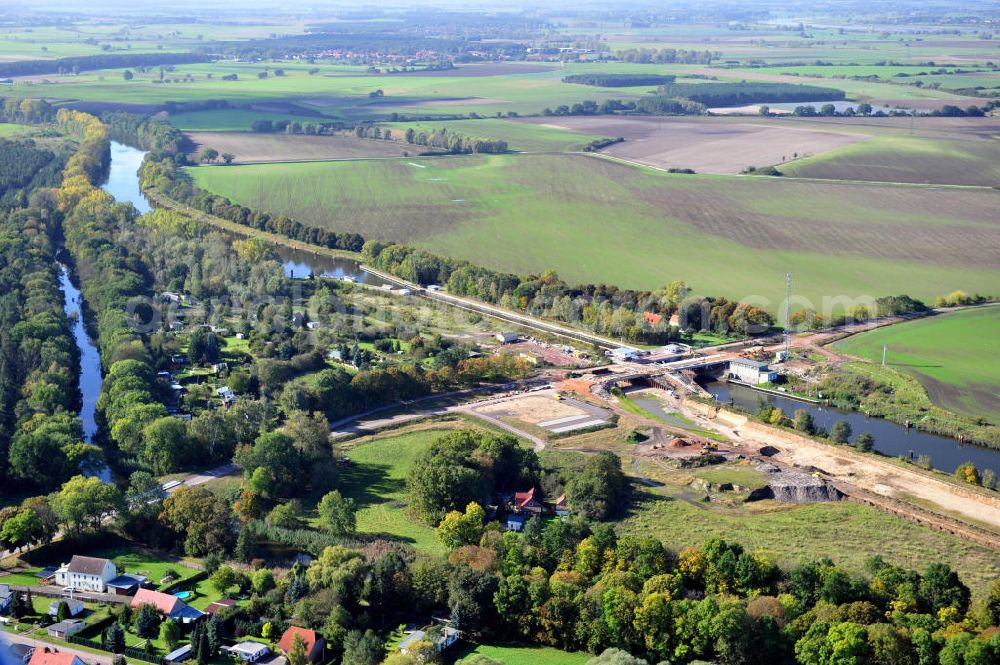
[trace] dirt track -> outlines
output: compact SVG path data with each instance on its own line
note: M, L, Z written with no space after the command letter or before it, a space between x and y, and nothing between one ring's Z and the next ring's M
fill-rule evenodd
M701 424L710 427L751 448L769 445L782 451L774 457L777 461L801 467L818 469L832 478L882 496L928 505L934 511L958 516L1000 531L1000 499L956 486L919 471L897 466L872 455L865 455L848 448L826 444L750 421L744 416L723 411L715 418L706 418L704 413L712 408L685 402L684 410Z

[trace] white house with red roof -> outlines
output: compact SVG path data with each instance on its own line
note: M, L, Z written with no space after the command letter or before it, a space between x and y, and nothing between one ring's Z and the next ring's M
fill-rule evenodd
M540 493L534 486L526 492L516 492L514 496L514 511L518 513L527 513L535 515L540 515L545 508L539 499Z

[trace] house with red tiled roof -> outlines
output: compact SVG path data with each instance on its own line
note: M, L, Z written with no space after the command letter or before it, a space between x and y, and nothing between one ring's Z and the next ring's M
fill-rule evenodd
M133 608L137 608L145 604L153 605L162 615L183 623L190 623L201 618L204 614L200 611L187 605L176 596L147 589L139 589L130 603Z
M295 626L290 626L283 634L278 645L280 650L286 655L292 651L296 637L301 638L305 645L306 654L310 662L319 662L322 658L325 645L325 641L323 637L318 635L314 630L307 629Z
M643 314L644 321L650 325L654 326L660 324L663 319L663 315L654 312L644 311Z
M544 507L539 498L539 492L534 486L526 492L516 492L514 496L514 510L519 513L524 512L538 515L543 512Z
M44 646L36 647L27 665L87 665L84 661L72 653L60 651L54 647Z

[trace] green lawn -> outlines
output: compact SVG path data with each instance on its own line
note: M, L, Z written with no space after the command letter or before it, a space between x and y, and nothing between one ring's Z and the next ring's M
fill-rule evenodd
M32 130L31 127L23 125L11 123L0 123L0 138L14 136L26 133Z
M549 647L506 645L477 645L472 648L465 650L456 664L460 664L473 655L481 655L508 665L582 665L592 658L591 654L580 652L568 652Z
M848 338L837 345L847 353L881 364L883 345L888 345L887 361L892 367L915 377L925 388L932 401L941 407L974 417L984 417L995 422L1000 419L1000 306L991 306L931 317L881 328Z
M671 175L581 155L544 154L269 164L188 169L198 185L246 205L256 205L263 189L263 208L335 230L359 232L366 237L408 242L437 253L463 258L492 268L527 273L554 269L571 283L601 282L636 288L656 288L682 278L698 292L739 299L749 297L775 311L784 294L786 271L795 274L795 296L808 299L816 311L833 310L837 299L902 293L927 298L956 289L990 292L1000 281L1000 267L995 249L1000 240L994 221L1000 192L701 175Z
M373 440L345 448L345 453L352 463L340 473L337 485L343 494L354 499L358 505L357 521L358 531L365 534L381 534L410 543L420 552L440 554L445 550L434 535L434 529L409 514L406 508L405 484L408 472L416 457L430 446L432 442L449 431L442 429L430 429L402 434L381 436Z
M747 464L725 464L723 465L693 470L692 474L701 479L714 484L731 483L749 488L757 488L767 485L766 476Z

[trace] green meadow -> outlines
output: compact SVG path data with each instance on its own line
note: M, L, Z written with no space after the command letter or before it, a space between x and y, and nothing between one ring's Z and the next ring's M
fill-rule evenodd
M390 434L344 448L345 455L350 459L350 464L340 473L337 486L344 495L354 499L358 505L357 522L358 532L367 535L379 534L411 544L418 551L431 554L442 554L445 550L434 534L434 529L407 513L405 485L408 472L416 458L447 430L429 429L400 434Z
M1000 419L1000 305L960 311L881 328L849 338L838 345L847 353L881 364L883 347L888 345L887 364L916 378L924 386L933 402L941 407L974 417L983 417L994 422Z
M456 665L460 665L475 656L480 655L508 665L583 665L593 656L588 653L563 651L552 647L526 646L512 644L490 645L482 644L473 646L463 651Z
M999 242L994 221L1000 192L721 176L667 174L591 156L535 154L194 167L188 170L197 185L252 207L263 190L263 208L337 231L355 231L369 238L404 242L494 268L525 273L554 269L570 282L601 282L636 288L655 288L681 278L699 292L738 298L758 296L765 307L775 307L783 298L785 272L795 274L795 292L823 311L825 298L904 293L928 299L956 289L990 292L1000 279L993 248Z
M1000 182L1000 141L920 136L885 135L840 147L818 155L784 164L780 168L786 175L811 178L862 180L885 182L932 183L939 184L992 186Z

